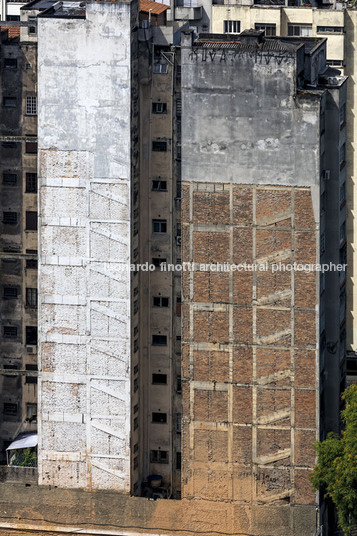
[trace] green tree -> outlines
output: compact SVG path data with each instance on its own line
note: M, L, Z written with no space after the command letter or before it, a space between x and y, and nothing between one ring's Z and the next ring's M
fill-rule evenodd
M351 526L356 523L357 515L357 385L352 385L345 390L342 397L346 404L345 409L341 412L341 417L344 424L344 429L340 437L330 432L325 440L316 444L318 459L311 478L315 490L320 490L324 497L330 497L336 506L338 514L338 523L346 536L350 534Z

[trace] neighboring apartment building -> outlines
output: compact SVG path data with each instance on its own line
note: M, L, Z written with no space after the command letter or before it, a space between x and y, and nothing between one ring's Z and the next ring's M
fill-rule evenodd
M347 3L312 3L313 7L306 7L309 3L297 3L293 7L289 1L289 7L283 5L278 1L268 5L263 2L226 2L213 5L212 10L212 32L231 34L252 28L265 30L267 36L305 36L327 38L327 63L349 77L348 84L348 98L346 104L346 108L348 140L346 144L347 168L345 187L341 191L341 195L346 201L349 208L346 212L346 240L341 248L341 256L348 259L348 276L346 284L347 304L347 313L345 331L347 342L347 348L353 351L356 349L356 334L357 326L355 314L357 307L357 292L355 283L356 249L356 218L355 214L356 198L355 178L357 173L357 160L355 154L355 145L356 117L355 104L357 92L355 66L356 62L355 47L355 39L357 19L357 11L353 8L347 8ZM352 369L357 367L351 363ZM351 353L350 361L354 360Z
M4 448L22 431L36 431L37 407L37 143L37 49L28 32L29 28L24 28L20 39L19 28L14 36L13 28L1 32L1 154L0 158L1 218L1 340L1 392L0 396L1 444L1 460L5 460Z
M288 270L292 264L340 263L340 248L345 239L339 231L345 228L345 203L340 201L340 189L345 182L346 152L346 76L333 77L325 68L326 41L306 38L262 38L262 31L246 31L239 35L203 34L194 44L188 32L182 47L182 103L184 119L182 133L182 192L183 261L194 264L197 271L183 274L183 489L183 496L250 502L253 513L259 504L289 505L300 508L301 523L316 499L308 479L315 462L314 441L339 425L339 389L344 387L344 368L345 272L309 273ZM226 271L224 264L257 264L263 269ZM326 332L334 341L335 361L326 357ZM198 271L201 263L220 264L214 273Z

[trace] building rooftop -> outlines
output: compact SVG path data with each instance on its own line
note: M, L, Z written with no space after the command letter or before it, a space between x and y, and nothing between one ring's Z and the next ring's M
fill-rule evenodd
M140 0L139 3L139 11L142 12L147 13L151 12L154 15L159 15L166 11L170 6L163 4L150 0Z

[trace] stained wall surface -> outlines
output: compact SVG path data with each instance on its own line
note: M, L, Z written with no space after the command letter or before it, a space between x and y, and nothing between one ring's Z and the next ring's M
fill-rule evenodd
M130 4L101 4L95 2L87 5L85 20L71 20L48 18L39 18L39 178L40 186L39 339L40 351L39 416L39 483L66 487L129 490L130 386L130 272L127 268L130 261L130 98L131 57L130 44Z
M292 51L255 49L243 46L199 45L192 50L186 35L182 55L182 85L183 115L188 118L183 124L183 227L182 258L191 265L191 271L183 272L183 400L182 497L251 504L253 513L259 504L281 507L303 505L314 508L316 497L309 480L315 457L313 445L318 435L318 349L319 299L318 274L295 271L290 268L294 263L315 264L319 257L319 114L320 98L318 94L296 95L297 60ZM225 269L223 264L243 266L235 271ZM201 266L212 263L213 269Z

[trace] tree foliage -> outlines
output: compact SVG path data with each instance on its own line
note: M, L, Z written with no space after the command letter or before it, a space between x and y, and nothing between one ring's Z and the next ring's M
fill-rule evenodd
M357 385L352 385L345 390L342 397L347 405L341 414L344 428L340 437L330 432L325 440L315 445L318 457L318 462L314 469L311 479L315 490L320 490L324 497L330 497L336 506L338 514L338 522L346 536L350 534L351 525L356 523L357 515Z

